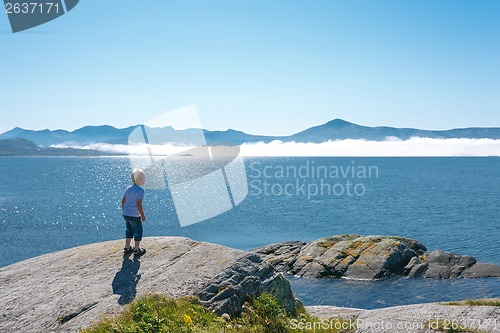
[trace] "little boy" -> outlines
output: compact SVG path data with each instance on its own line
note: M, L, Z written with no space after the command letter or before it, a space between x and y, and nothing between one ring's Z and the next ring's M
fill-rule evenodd
M136 255L142 255L146 253L145 249L140 248L140 243L142 239L143 232L143 228L142 224L146 219L143 209L142 204L144 196L144 189L140 187L143 186L145 182L145 175L143 171L139 169L134 169L131 176L133 184L127 188L122 199L122 210L124 218L126 222L126 239L124 253L127 254L132 252ZM135 244L134 248L131 247L132 238L134 238Z

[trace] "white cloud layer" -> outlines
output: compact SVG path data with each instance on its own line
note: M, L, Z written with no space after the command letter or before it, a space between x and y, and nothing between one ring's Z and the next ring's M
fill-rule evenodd
M112 154L125 154L141 156L147 156L149 153L147 145L130 145L118 144L98 143L93 144L85 145L71 145L61 144L53 145L50 147L59 148L92 149ZM164 155L166 156L179 153L194 147L183 146L179 146L171 144L166 144L164 145L151 145L149 146L154 155Z
M347 139L330 141L322 143L302 143L274 141L270 143L246 143L241 146L241 156L353 156L431 156L500 156L500 140L486 139L443 139L421 138L416 137L406 140L399 140L391 137L384 141L374 141ZM53 147L69 147L73 148L94 149L114 154L148 155L147 147L139 145L119 145L98 143L84 146L77 146L57 145ZM180 153L193 147L181 147L171 144L164 145L152 145L151 149L155 155L168 155Z
M423 156L500 156L500 140L484 139L443 139L421 138L412 138L407 140L389 139L382 141L377 141L357 140L351 139L330 141L318 144L314 143L284 143L277 141L272 142L268 144L261 143L251 144L243 144L242 149L243 155L248 156Z

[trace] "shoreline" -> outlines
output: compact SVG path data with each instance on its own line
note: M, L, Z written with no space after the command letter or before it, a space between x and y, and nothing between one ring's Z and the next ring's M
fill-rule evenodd
M301 303L295 297L288 281L278 269L255 253L235 249L211 243L199 242L183 237L145 237L144 243L148 251L142 258L122 254L123 240L110 241L80 246L43 255L0 268L0 300L4 305L0 313L1 318L0 329L22 332L42 331L75 332L93 323L103 316L121 313L126 305L141 295L157 293L170 297L197 296L203 305L219 314L226 313L237 314L245 300L263 292L270 292L278 296L278 301L292 314ZM311 315L324 318L338 316L377 321L393 322L408 320L408 310L420 311L420 315L411 317L433 319L435 314L455 316L458 307L446 306L435 303L424 303L370 310L324 306L306 306ZM471 318L476 318L500 321L499 307L495 307L487 312L477 310L485 307L468 307ZM375 330L379 332L394 332L389 330ZM62 322L57 318L70 318Z

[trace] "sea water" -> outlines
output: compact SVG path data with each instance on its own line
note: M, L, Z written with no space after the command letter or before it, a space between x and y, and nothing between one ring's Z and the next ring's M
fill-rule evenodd
M500 264L500 157L420 158L369 158L291 157L287 158L245 158L248 194L245 200L235 208L206 221L180 228L170 190L147 190L144 205L147 217L144 227L145 236L176 235L247 250L275 242L294 240L308 241L340 233L354 233L362 235L396 235L417 239L431 250L439 249L476 257L478 261ZM35 256L80 245L123 238L125 229L120 207L122 194L130 182L130 164L126 157L79 158L75 157L0 157L0 219L2 235L1 267ZM294 290L305 304L325 304L371 308L384 306L479 297L500 297L500 279L460 280L452 281L424 280L350 281L333 279L315 280L290 278Z

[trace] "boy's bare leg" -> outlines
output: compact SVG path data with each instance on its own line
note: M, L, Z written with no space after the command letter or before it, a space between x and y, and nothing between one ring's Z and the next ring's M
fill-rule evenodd
M135 241L135 246L134 250L138 250L140 247L140 241Z
M131 244L132 238L126 238L125 248L129 248Z

